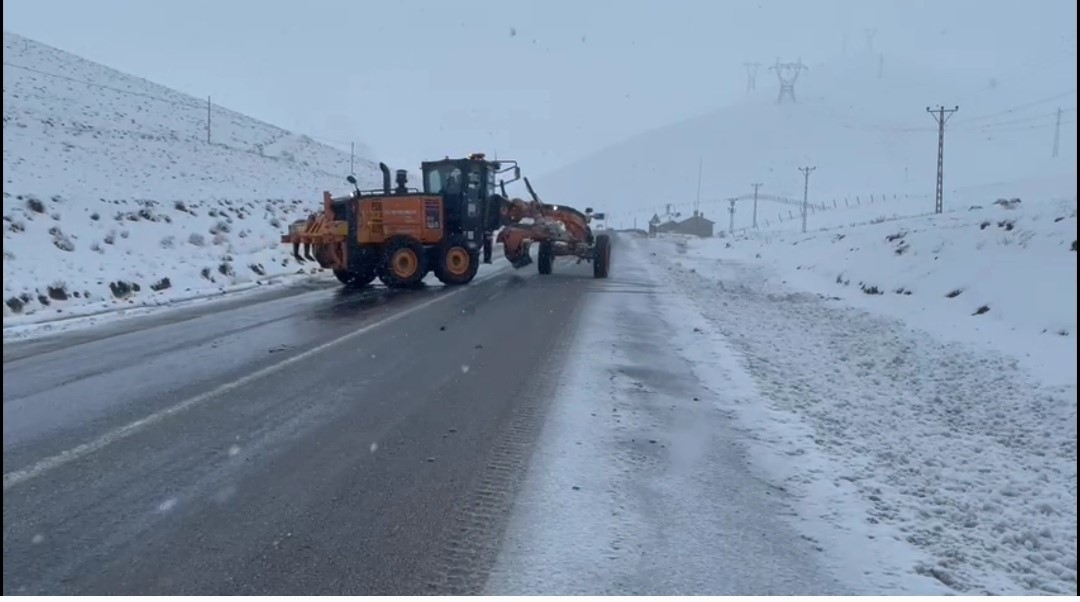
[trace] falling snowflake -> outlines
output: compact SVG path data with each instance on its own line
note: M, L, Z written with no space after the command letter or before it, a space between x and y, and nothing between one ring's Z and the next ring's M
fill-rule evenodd
M461 367L461 369L462 373L466 373L468 372L470 368L469 365L463 364Z
M31 541L34 544L39 544L43 542L44 541L44 537L43 535L39 533L34 535Z
M169 498L161 503L158 507L158 512L167 512L174 508L177 502L176 498Z
M378 449L378 444L374 442L370 444L370 452L373 453Z
M237 445L233 445L229 448L228 453L229 456L234 456L238 455L240 451L240 447Z

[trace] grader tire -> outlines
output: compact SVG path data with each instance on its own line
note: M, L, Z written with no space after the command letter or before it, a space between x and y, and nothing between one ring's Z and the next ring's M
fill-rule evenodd
M552 271L554 256L554 251L552 243L548 242L541 242L539 246L537 259L538 271L540 275L550 275Z
M384 247L382 264L378 275L381 281L389 287L407 287L419 284L427 272L425 250L419 241L407 236L394 236L387 241Z
M437 253L437 261L434 268L434 272L438 280L444 284L449 286L467 284L473 280L477 273L480 261L479 253L467 247L463 238L459 237L454 237L441 244Z
M596 237L594 246L593 269L595 278L607 278L609 273L610 257L610 237L604 233Z
M376 275L375 270L369 270L362 272L357 272L342 270L335 270L334 275L340 282L348 287L360 287L368 285L375 279Z

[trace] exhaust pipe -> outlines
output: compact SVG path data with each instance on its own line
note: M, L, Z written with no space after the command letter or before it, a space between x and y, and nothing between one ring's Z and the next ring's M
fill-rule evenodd
M390 170L385 163L380 162L379 167L382 173L383 177L383 187L384 193L388 195L391 194L392 189L391 186L391 179Z

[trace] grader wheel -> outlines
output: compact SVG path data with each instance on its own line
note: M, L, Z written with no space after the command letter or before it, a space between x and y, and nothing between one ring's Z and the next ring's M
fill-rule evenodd
M544 275L548 275L552 273L552 269L554 258L554 251L552 243L548 241L542 241L539 245L537 260L538 270L539 274Z
M604 233L596 237L595 241L593 263L594 278L608 278L610 260L610 237Z
M374 270L370 269L362 272L357 272L342 270L334 270L335 277L343 284L350 287L360 287L368 285L375 279L376 275Z
M427 272L424 249L420 243L411 237L403 236L396 236L389 239L384 246L383 262L379 272L379 278L386 285L392 287L402 287L415 285L419 283Z
M480 260L479 253L468 248L461 237L453 237L442 244L438 250L437 261L434 272L439 281L447 285L461 285L470 282L475 276L478 270Z

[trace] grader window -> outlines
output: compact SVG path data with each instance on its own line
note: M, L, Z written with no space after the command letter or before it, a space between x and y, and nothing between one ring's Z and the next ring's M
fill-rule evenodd
M427 173L426 177L425 190L430 193L435 194L441 193L444 185L443 178L443 174L438 170L432 170Z

